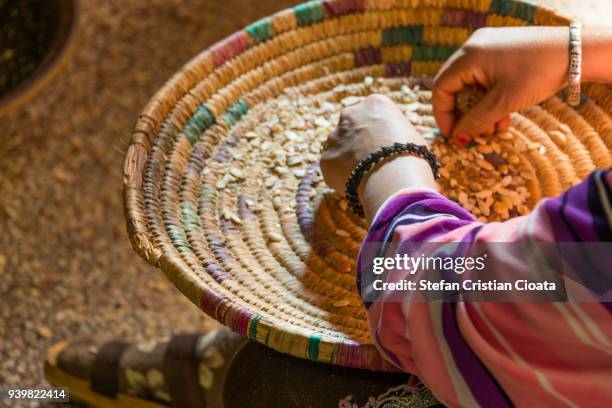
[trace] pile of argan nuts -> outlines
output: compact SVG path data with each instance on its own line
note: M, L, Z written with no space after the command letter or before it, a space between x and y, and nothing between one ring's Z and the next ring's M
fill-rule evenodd
M520 159L516 154L508 153L508 149L512 144L513 134L504 132L493 139L476 138L473 146L467 148L454 146L446 141L435 142L432 147L443 166L440 170L439 184L442 192L448 197L456 201L475 216L482 222L493 221L501 221L517 215L525 215L530 211L526 205L529 193L524 181L532 177L529 173L517 173L512 166L519 164Z
M438 138L431 146L442 164L439 183L443 193L460 204L482 222L493 221L502 221L514 216L527 214L529 210L526 203L530 195L525 181L533 179L533 174L521 170L521 158L515 153L525 150L520 146L524 142L516 139L513 131L507 131L485 138L479 136L464 147L460 147L443 138ZM482 98L482 92L472 89L466 88L457 95L458 112L465 112Z
M441 193L460 204L482 222L499 221L530 212L526 204L529 194L526 183L533 175L519 171L520 159L515 152L513 132L505 132L489 138L477 138L465 147L459 147L450 141L438 135L431 105L431 91L420 82L400 83L398 79L374 78L368 76L360 83L338 85L326 94L306 95L298 93L282 96L272 102L261 116L257 127L243 133L242 143L248 144L242 148L250 152L245 158L258 161L268 168L263 175L263 184L275 195L285 182L293 184L303 176L311 164L318 161L320 144L334 128L342 108L356 104L372 93L386 94L394 100L410 121L423 135L443 166L440 170L441 177L438 181ZM236 180L235 169L229 167L224 178L219 181L224 186ZM345 209L347 204L341 200L340 207Z

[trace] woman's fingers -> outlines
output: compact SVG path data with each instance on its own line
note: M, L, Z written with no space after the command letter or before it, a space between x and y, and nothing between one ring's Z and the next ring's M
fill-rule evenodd
M443 93L441 91L436 99L441 102L433 102L433 113L439 127L441 135L450 135L456 120L454 110L455 98L455 94ZM447 108L450 104L454 107L450 110Z
M497 122L495 126L496 132L504 132L509 129L510 123L510 115L507 115Z
M473 83L473 75L468 74L469 69L469 58L465 56L462 49L453 54L446 62L435 77L432 95L433 114L438 124L441 134L447 136L451 134L456 121L455 109L456 103L456 94L467 85Z
M480 135L490 135L494 133L496 129L496 124L508 115L508 110L506 107L507 101L499 87L494 87L492 90L488 91L480 101L472 108L463 114L458 120L453 131L452 136L455 141L460 144L464 144L468 141Z

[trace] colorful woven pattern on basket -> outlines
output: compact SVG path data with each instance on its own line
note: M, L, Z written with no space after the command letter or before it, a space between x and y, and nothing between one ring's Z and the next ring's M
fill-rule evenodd
M520 2L497 0L344 0L308 2L259 21L202 52L166 83L145 108L136 125L125 163L124 196L129 233L135 250L153 265L161 267L177 287L204 311L232 329L277 350L314 361L378 370L391 369L370 342L365 314L355 290L355 257L366 228L323 184L317 168L319 146L336 121L339 110L372 91L386 93L402 105L412 121L433 141L436 137L428 91L410 78L434 74L446 58L478 27L533 24L548 25L567 24L567 20L546 9ZM528 206L540 197L556 193L598 167L610 164L612 94L606 86L585 86L588 99L575 111L556 97L514 116L510 133L493 145L471 153L494 168L506 164L508 174L521 177L524 188L519 191ZM453 197L484 217L488 217L459 174L463 162L459 156L458 164L448 165L443 187L456 188ZM501 179L507 175L488 169L484 177ZM492 162L487 149L492 149L503 163ZM518 161L511 160L508 151L513 149Z

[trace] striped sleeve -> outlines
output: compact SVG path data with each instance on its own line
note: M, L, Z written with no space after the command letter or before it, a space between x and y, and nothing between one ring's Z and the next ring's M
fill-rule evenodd
M597 302L414 302L407 293L402 301L391 301L384 295L369 302L365 302L372 339L384 356L399 368L417 375L447 406L612 406L612 309L609 303ZM432 190L414 189L402 190L388 200L378 212L363 243L358 260L358 270L372 262L371 255L364 248L377 242L384 245L411 242L421 243L434 242L612 242L612 170L595 171L585 180L558 197L542 200L529 215L514 218L502 223L483 224L458 205ZM595 260L603 268L600 282L608 282L611 268L604 266L604 260Z

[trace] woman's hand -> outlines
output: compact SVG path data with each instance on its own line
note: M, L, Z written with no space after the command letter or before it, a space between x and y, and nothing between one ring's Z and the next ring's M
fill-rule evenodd
M567 81L569 32L567 27L504 27L502 28L483 28L475 31L465 44L444 64L434 81L433 98L434 115L443 135L451 136L456 143L463 145L476 136L492 134L496 131L504 131L509 125L509 113L543 101L564 87ZM472 108L458 119L455 115L455 97L457 92L467 85L477 86L485 91L484 97Z
M397 142L402 143L411 142L422 146L426 142L395 104L387 97L380 95L370 95L363 102L344 109L341 113L339 124L328 138L320 163L325 182L343 196L345 185L352 171L360 161L381 147L391 145ZM377 165L363 178L358 191L367 216L371 218L388 197L397 191L410 186L435 188L435 182L429 165L424 159L406 154L388 158Z

